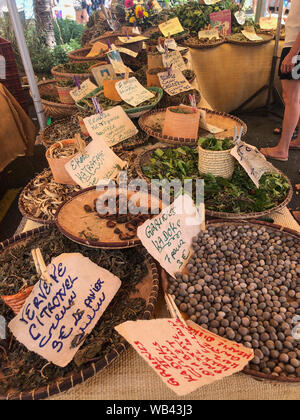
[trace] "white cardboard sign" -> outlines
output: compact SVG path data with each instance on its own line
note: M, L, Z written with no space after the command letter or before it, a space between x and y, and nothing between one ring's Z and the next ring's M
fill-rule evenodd
M138 81L135 77L132 77L127 80L122 80L115 85L117 91L122 99L127 103L134 107L135 107L150 99L154 98L155 95L151 92L143 87Z
M84 121L86 127L91 137L96 141L104 141L111 147L137 134L138 130L131 120L120 105L109 110L103 112L103 115L98 114L85 118Z
M31 294L27 299L20 313L10 322L9 327L16 339L30 350L38 354L47 360L61 367L65 367L71 362L75 355L95 326L117 292L121 285L121 280L111 273L95 264L87 258L80 254L63 254L53 260L48 268L52 281L49 285L41 280L35 286Z
M122 169L126 166L126 162L122 161L110 148L105 141L101 142L93 140L85 149L86 154L84 155L79 153L69 162L65 166L66 170L75 182L82 188L88 188L92 186L97 186L99 182L105 179L114 179Z
M92 92L97 89L98 86L97 86L94 84L88 79L82 83L80 89L78 88L76 88L70 91L70 94L74 101L77 102L81 100Z
M138 228L137 234L143 245L148 251L173 278L177 272L181 272L186 264L191 255L192 251L191 247L192 243L192 238L196 236L200 232L204 219L204 211L203 207L200 215L197 210L192 199L189 195L180 195L174 202L174 203L163 210L160 215L146 222Z
M167 72L159 73L158 75L161 85L162 89L167 92L170 96L174 96L178 94L183 92L192 90L193 89L189 82L187 80L179 69L175 68L169 73Z
M164 54L162 58L164 66L166 67L170 67L172 64L172 68L176 68L182 71L187 69L185 68L187 68L182 56L180 52L178 51L169 51L168 54Z

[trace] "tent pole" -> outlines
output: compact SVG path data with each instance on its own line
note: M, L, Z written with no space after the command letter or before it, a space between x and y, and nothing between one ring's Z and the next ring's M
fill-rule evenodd
M40 127L42 131L45 127L45 118L40 96L33 69L31 60L23 31L21 22L15 1L16 0L7 0L7 5L11 19L11 20L21 55L25 71L27 76L31 91L35 109Z

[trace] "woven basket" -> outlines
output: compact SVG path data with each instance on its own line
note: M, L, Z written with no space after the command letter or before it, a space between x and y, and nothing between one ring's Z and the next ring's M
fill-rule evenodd
M43 81L38 84L40 95L42 96L41 101L43 105L45 115L48 117L52 117L58 119L73 115L77 111L76 105L67 104L63 104L59 102L52 102L43 98L43 95L57 97L58 99L58 94L55 81L53 80L49 80L47 81Z
M83 82L88 79L91 75L91 73L80 74L66 73L61 72L60 68L58 65L51 70L52 75L54 76L55 80L60 80L69 79L73 81L76 76L79 82ZM89 61L94 64L94 60L87 60Z
M22 390L14 389L4 395L0 394L0 400L38 400L45 399L49 397L66 391L82 383L91 378L111 364L114 361L125 351L129 348L129 345L123 338L118 345L113 349L108 351L105 357L100 358L96 361L92 361L84 365L84 368L75 372L71 371L64 376L57 379L53 382L49 382L48 385L28 391L22 392ZM143 296L146 301L146 306L145 310L138 319L147 320L151 318L158 298L160 279L156 263L149 254L141 250L142 255L144 255L145 261L149 271L147 279L148 286L146 288L140 287L141 291L138 291L135 297ZM33 238L39 239L43 238L47 242L49 235L53 230L53 226L43 226L31 231L20 234L0 244L1 253L9 252L16 248L26 246L29 240ZM145 286L145 280L141 279L141 285Z
M210 49L215 48L219 46L224 44L226 41L226 39L221 39L213 43L209 44L203 42L203 43L198 39L196 40L195 38L191 38L184 41L183 45L189 48L198 49Z
M90 62L91 60L96 61L104 61L106 56L103 54L96 57L87 57L92 48L90 47L85 47L87 48L83 48L72 51L73 52L68 53L68 56L70 60L70 62L76 63L85 62Z
M227 42L231 44L239 45L244 46L260 46L268 43L272 41L275 37L273 34L267 33L269 34L257 32L258 36L259 35L264 39L261 41L249 41L251 40L243 41L238 41L229 36L227 38Z
M117 32L109 31L111 32L106 32L106 33L98 37L94 38L90 41L90 44L93 45L98 42L102 42L105 43L109 42L111 44L115 43L119 36L122 36L122 32Z
M1 296L1 298L6 304L8 306L12 309L15 314L18 314L22 308L26 300L29 296L33 290L33 286L29 287L27 287L20 290L17 294L13 295L5 296Z
M220 151L216 151L206 150L199 146L198 145L199 161L199 174L205 174L210 173L217 177L218 176L227 179L231 178L233 174L235 167L235 158L231 154L231 150Z
M75 104L75 102L73 98L71 96L69 92L75 88L57 86L57 90L59 98L62 104Z

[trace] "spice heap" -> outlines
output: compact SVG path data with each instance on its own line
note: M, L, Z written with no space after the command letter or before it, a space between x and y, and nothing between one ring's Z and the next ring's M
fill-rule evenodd
M69 157L74 155L79 152L78 147L74 144L63 144L62 142L58 142L56 143L57 147L53 145L49 150L50 156L50 158L55 159L59 159Z
M9 391L13 390L28 391L48 384L54 381L77 373L84 368L91 359L95 362L105 357L119 344L124 341L114 329L115 326L128 320L135 320L141 316L145 309L145 300L140 298L131 298L130 294L134 292L137 284L147 275L147 268L144 261L144 257L141 249L137 248L133 250L114 251L89 249L71 242L60 234L58 230L54 228L42 235L37 239L33 238L29 240L26 246L20 246L6 251L0 258L0 295L8 295L17 293L24 284L33 285L39 280L34 265L31 255L31 249L40 247L47 266L53 258L65 252L69 253L78 252L89 258L98 265L108 270L120 278L122 282L122 286L112 302L93 331L89 336L74 361L65 368L60 368L51 364L47 364L45 360L34 353L30 352L13 338L9 331L7 331L7 340L0 342L1 363L0 368L0 394L4 395ZM8 322L15 316L12 312L0 299L0 312Z
M254 349L255 357L250 364L250 369L277 376L300 377L300 342L293 338L292 333L294 316L300 315L300 243L299 239L274 229L247 225L227 225L222 226L210 226L207 231L202 231L193 241L194 254L187 265L187 274L178 274L175 279L170 278L171 284L169 290L180 310L188 314L193 321L214 333Z

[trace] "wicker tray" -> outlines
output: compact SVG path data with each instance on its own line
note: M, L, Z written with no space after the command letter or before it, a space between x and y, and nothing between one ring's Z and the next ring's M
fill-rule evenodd
M68 390L94 376L109 365L120 356L120 354L129 348L129 344L125 340L121 339L115 350L111 350L105 357L94 362L90 362L87 367L79 371L72 372L56 381L38 389L34 389L30 391L22 392L22 390L13 390L7 395L0 395L0 400L41 400ZM145 263L148 268L148 274L137 286L137 292L131 296L135 298L140 296L146 300L146 308L140 319L150 319L157 301L159 289L159 277L156 264L152 258L143 249L141 251L145 257ZM0 244L0 254L4 253L13 249L17 246L24 246L31 238L45 238L45 242L53 228L44 226L39 228L16 236Z
M84 209L85 204L93 208L95 200L104 194L95 187L91 187L74 194L71 199L62 205L58 210L55 217L55 222L61 233L69 239L77 243L91 248L112 249L122 249L135 247L141 244L140 240L136 235L133 239L125 240L119 239L119 235L114 233L114 229L118 228L122 231L126 230L125 223L117 223L114 228L109 228L105 224L111 219L105 218L100 219L93 213L86 213ZM88 231L91 238L85 237L79 233ZM149 194L149 204L152 202ZM161 201L159 205L161 209Z
M293 197L293 187L290 181L281 171L274 167L274 171L286 178L290 186L290 189L287 197L282 203L277 206L263 212L243 214L230 213L226 213L218 212L205 209L206 216L214 218L219 218L229 220L241 220L241 221L245 220L258 219L269 215L275 212L280 212L284 208L288 206L291 201ZM157 149L174 149L180 146L179 145L175 146L171 146L155 147L144 152L139 155L135 162L135 169L137 173L140 178L145 180L150 187L151 183L150 178L146 177L142 169L144 165L148 163L152 153ZM199 177L200 180L200 174Z
M104 54L101 55L96 57L87 57L92 48L90 47L86 47L84 48L78 49L68 53L68 56L71 62L75 63L82 62L98 61L105 61L106 55Z
M264 39L261 41L249 41L251 40L245 41L239 41L232 39L229 35L227 38L227 42L231 44L247 46L257 46L266 44L270 42L274 39L274 35L267 33L269 34L263 33L258 32L256 33Z
M176 137L164 136L162 133L162 129L165 117L166 109L159 109L148 113L139 119L139 124L142 130L146 132L149 135L165 143L181 145L197 145L199 136L204 136L210 134L203 130L199 130L199 134L198 138L194 139ZM243 135L247 134L247 127L245 123L235 116L215 111L204 109L207 113L207 122L220 128L224 128L225 131L215 136L222 139L229 137L234 137L234 128L237 126L239 130L242 126L244 128Z
M195 42L194 43L193 38L189 39L188 38L185 42L184 40L184 46L191 48L198 49L210 49L215 48L219 46L224 44L226 41L226 39L222 39L211 44L203 43L200 42L200 40L196 40L199 42Z
M62 118L73 115L74 113L78 111L76 105L65 104L53 102L43 99L43 95L56 97L59 98L58 93L56 88L56 84L54 80L49 80L38 83L38 85L41 97L41 101L43 105L44 111L47 117Z

